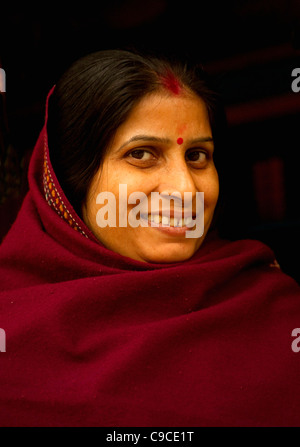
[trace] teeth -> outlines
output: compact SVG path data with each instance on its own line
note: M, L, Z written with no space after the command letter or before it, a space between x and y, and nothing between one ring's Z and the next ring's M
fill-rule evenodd
M191 224L193 220L192 217L187 217L185 220L184 218L185 224L188 228Z
M160 223L160 216L158 215L154 215L154 221L157 225L158 224Z
M167 216L163 216L162 219L162 224L165 225L170 225L170 221L168 217Z
M166 225L164 226L179 227L187 227L192 226L193 221L193 217L188 217L185 219L181 218L171 217L170 219L166 216L161 216L157 214L153 215L149 215L147 219L151 222L153 222L158 225L159 224Z

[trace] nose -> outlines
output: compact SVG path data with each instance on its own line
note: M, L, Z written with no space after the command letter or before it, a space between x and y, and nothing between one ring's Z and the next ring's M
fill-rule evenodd
M166 162L164 168L160 173L160 177L159 188L158 192L163 193L161 192L167 193L166 192L170 195L174 193L175 191L180 193L180 194L183 199L185 191L186 192L192 193L192 199L196 196L197 189L193 175L191 169L188 165L185 159L183 154L180 154L167 161Z

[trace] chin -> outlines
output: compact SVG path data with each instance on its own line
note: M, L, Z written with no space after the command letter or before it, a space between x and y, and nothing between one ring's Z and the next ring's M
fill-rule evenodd
M145 253L141 256L140 260L150 263L169 263L182 262L187 260L191 258L195 254L199 247L199 245L195 246L183 247L182 246L178 247L171 247L170 245L167 247L165 247L153 253L153 251L150 253Z

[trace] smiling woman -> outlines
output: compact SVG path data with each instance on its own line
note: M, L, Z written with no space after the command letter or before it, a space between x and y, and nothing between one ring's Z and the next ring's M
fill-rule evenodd
M217 172L213 160L213 140L207 110L202 100L194 94L187 93L176 96L162 93L154 94L145 96L134 108L125 122L119 127L98 171L91 182L83 208L83 219L99 240L107 247L114 251L130 258L148 262L172 262L188 259L197 251L204 239L211 223L218 198L219 185ZM128 195L138 191L144 193L151 204L151 193L156 192L171 196L176 190L182 197L189 192L193 201L192 210L196 213L195 204L196 192L203 192L205 198L204 231L200 238L185 238L187 228L184 223L174 226L174 209L172 222L166 221L163 225L164 211L161 207L157 226L136 228L129 225L125 228L121 226L100 228L96 222L96 215L99 207L96 202L96 197L100 191L108 190L118 197L120 183L128 185ZM178 129L184 127L182 134L184 141L180 146L177 141ZM155 214L155 210L149 210L149 219ZM180 217L184 219L180 205ZM117 223L119 220L119 215L117 210Z
M6 333L6 353L1 355L0 382L5 384L0 393L0 424L6 426L267 426L299 425L300 400L299 363L291 335L300 322L300 292L297 283L281 271L271 250L261 242L250 240L230 242L219 238L214 223L222 189L222 165L218 162L219 154L227 151L223 139L225 116L219 97L211 88L202 70L182 63L126 51L95 52L74 63L51 90L47 98L45 123L33 152L29 170L29 190L17 219L0 248L0 326Z
M213 158L214 145L221 133L221 125L215 125L224 118L223 110L215 92L209 88L202 71L188 68L178 63L172 65L165 60L144 57L127 52L110 51L91 55L73 65L57 85L49 101L48 138L51 149L50 159L61 186L78 214L82 217L84 222L102 244L113 251L136 260L147 262L171 262L189 259L200 247L210 227L218 198L218 177ZM171 196L172 192L191 194L191 212L196 214L196 192L203 192L205 197L204 228L200 238L187 237L183 213L184 201L178 211L182 214L175 222L162 209L156 210L159 216L158 225L145 228L142 224L138 227L120 225L119 207L112 225L99 226L99 204L96 199L100 192L106 191L118 200L119 184L126 184L128 196L135 192L143 192L149 200L149 221L156 211L150 209L151 194L155 192ZM82 112L83 97L85 101L84 116Z

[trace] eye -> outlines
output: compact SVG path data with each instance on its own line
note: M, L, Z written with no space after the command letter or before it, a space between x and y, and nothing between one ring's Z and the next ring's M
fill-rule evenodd
M153 155L149 152L145 150L139 149L140 150L135 150L129 153L128 156L138 160L147 161L153 158Z
M199 150L192 150L186 153L186 160L190 162L203 164L204 163L207 161L207 153Z

